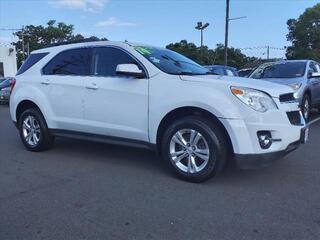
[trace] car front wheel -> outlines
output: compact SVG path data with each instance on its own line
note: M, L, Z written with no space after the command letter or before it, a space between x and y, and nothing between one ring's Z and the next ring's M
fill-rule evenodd
M227 154L227 144L223 133L220 128L202 117L188 117L176 121L170 125L164 134L162 145L162 152L170 167L178 177L191 182L202 182L212 177L222 169L225 163Z
M303 114L304 119L307 120L308 120L310 116L311 106L311 100L309 96L309 95L306 94L303 98L301 105L301 109Z

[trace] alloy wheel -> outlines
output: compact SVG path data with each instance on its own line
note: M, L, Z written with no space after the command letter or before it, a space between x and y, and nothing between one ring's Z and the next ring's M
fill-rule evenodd
M202 134L197 131L193 129L181 129L174 134L171 139L170 144L170 154L171 160L175 165L179 169L184 172L189 173L197 173L201 171L205 168L208 163L210 157L210 153L209 146L206 139Z
M308 98L306 98L304 102L303 109L303 114L305 119L308 119L309 118L310 110L310 104Z
M25 142L32 147L34 147L38 145L40 140L41 135L41 131L40 126L38 122L34 116L30 116L30 115L24 119L22 127L22 131Z

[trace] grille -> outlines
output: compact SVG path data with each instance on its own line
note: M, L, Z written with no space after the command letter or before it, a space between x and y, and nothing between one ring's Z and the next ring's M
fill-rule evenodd
M303 125L300 113L299 111L295 111L291 112L287 112L287 115L289 120L292 125Z
M281 95L280 96L279 98L280 102L290 102L297 101L296 98L295 98L293 93L290 93Z

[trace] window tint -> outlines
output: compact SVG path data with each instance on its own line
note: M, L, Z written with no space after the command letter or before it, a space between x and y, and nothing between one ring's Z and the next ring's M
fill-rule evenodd
M309 72L313 73L318 72L320 72L320 68L319 64L315 63L316 62L311 62L309 66Z
M79 48L81 49L77 49L67 50L60 53L56 56L44 67L43 72L44 74L49 75L76 75L80 76L89 75L90 73L90 50L86 48Z
M225 75L224 70L223 68L219 67L213 67L208 69L210 70L210 71L215 74L220 75Z
M115 76L117 75L116 70L117 65L120 64L135 64L142 70L138 63L129 55L123 51L119 49L110 47L102 47L98 48L94 48L94 62L93 71L94 75L103 76Z
M225 69L228 76L235 76L234 72L229 69Z
M312 61L309 66L309 72L313 73L318 71L317 70L317 69L314 63Z
M276 63L272 63L264 64L260 66L254 71L250 77L253 78L259 79L270 78L292 78L301 77L304 75L306 67L306 63L304 62L278 62Z
M4 73L3 62L0 62L0 77L3 77L4 75ZM1 80L0 79L0 81L1 81Z
M35 53L37 54L32 54L27 58L19 69L16 75L19 75L25 72L26 71L39 61L49 53Z

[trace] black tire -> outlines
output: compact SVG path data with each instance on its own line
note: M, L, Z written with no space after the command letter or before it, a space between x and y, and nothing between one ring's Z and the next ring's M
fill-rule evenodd
M302 100L301 105L301 109L303 116L306 121L308 121L310 117L312 106L311 99L309 95L307 94L305 94ZM306 104L308 101L308 107L307 109Z
M176 176L184 180L197 183L202 182L214 176L218 173L224 168L227 158L228 148L228 144L224 133L220 127L208 120L204 118L196 116L190 116L179 119L172 123L166 130L163 136L161 145L162 155L168 164L170 168ZM184 129L191 129L196 131L201 134L207 143L208 148L210 153L208 159L207 163L204 168L200 171L191 173L182 170L176 165L172 159L170 151L170 143L172 138L178 131ZM188 158L183 160L188 161Z
M20 137L25 147L30 151L35 152L39 152L47 150L52 147L52 146L54 142L54 138L50 133L45 120L42 114L39 110L32 108L25 110L21 115L18 120L18 127L20 135ZM25 120L30 116L34 118L36 120L39 127L39 140L37 144L35 145L31 145L29 144L24 136L23 129L23 125Z

